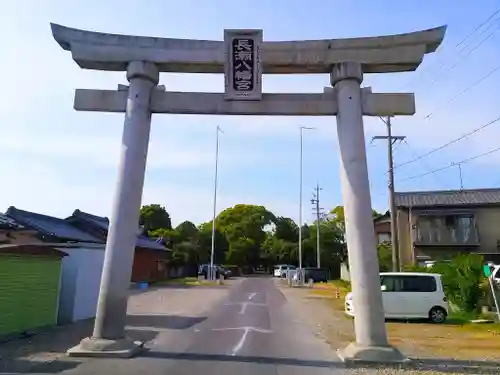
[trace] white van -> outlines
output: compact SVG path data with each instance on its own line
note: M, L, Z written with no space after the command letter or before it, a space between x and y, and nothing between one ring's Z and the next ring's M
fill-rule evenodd
M296 267L291 265L281 264L283 265L276 265L274 268L274 270L273 275L276 277L286 277L287 271L289 270L291 271L296 269Z
M441 279L441 275L428 273L406 272L389 272L380 274L381 286L385 316L387 319L428 319L435 323L444 323L448 314L448 303L444 293ZM352 300L352 293L347 293L345 303L345 313L354 317L354 308Z

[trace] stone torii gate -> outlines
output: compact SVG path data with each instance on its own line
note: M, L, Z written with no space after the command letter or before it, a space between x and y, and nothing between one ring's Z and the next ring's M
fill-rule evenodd
M108 236L97 311L93 335L68 351L69 355L130 357L143 345L125 337L125 323L128 293L143 187L152 113L181 114L310 116L336 116L340 153L342 197L345 210L346 232L354 300L356 341L340 352L343 360L404 361L405 357L388 343L385 327L375 238L372 217L363 123L363 116L413 115L415 111L414 95L410 93L372 93L371 88L360 88L364 73L390 73L416 70L425 54L434 52L444 38L446 26L412 33L390 36L327 40L262 42L262 30L226 30L223 41L188 40L108 34L80 30L51 24L53 36L63 49L71 52L73 59L81 68L110 71L125 71L130 86L119 86L117 90L76 90L74 108L79 111L125 112L125 117L119 171ZM329 73L331 86L322 92L302 94L261 93L261 74L280 74ZM163 86L157 86L160 72L207 73L226 73L226 93L170 92Z

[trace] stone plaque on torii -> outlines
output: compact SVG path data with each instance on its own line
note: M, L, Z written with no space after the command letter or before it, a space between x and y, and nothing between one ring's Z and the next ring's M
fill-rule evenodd
M340 155L342 198L345 211L346 234L352 283L356 341L339 353L344 360L387 361L404 361L405 357L395 348L388 344L383 310L367 168L362 115L373 116L414 115L415 102L413 93L373 93L370 87L361 88L364 73L412 72L420 65L425 54L434 52L443 40L446 27L390 36L324 40L273 42L262 42L262 30L225 30L224 41L215 41L144 37L97 33L51 24L53 36L63 49L70 51L74 60L81 68L112 71L126 71L130 86L119 85L118 90L76 90L74 108L81 111L125 112L125 116L119 174L109 229L95 325L93 335L68 351L70 355L131 357L141 346L125 337L125 322L128 294L144 179L152 113L233 115L336 116ZM225 93L172 92L158 85L159 72L205 73L225 73ZM262 74L314 74L329 73L331 86L317 93L262 93Z

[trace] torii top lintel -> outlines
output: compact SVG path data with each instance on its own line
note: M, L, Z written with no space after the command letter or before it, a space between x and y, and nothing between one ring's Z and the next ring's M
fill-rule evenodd
M422 61L425 54L434 52L442 42L447 26L410 33L386 36L342 39L298 41L263 42L261 55L263 73L276 74L330 73L332 64L349 61L362 63L364 73L384 73L410 71L415 70ZM161 72L210 73L224 73L225 55L223 41L216 41L135 36L102 33L70 28L56 24L51 24L53 36L63 49L71 52L73 58L81 68L112 71L126 71L129 61L149 61L155 63Z

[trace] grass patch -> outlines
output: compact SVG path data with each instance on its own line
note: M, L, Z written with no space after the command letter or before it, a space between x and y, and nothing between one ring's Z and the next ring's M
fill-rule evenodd
M320 298L328 300L330 305L337 310L344 311L344 303L346 294L350 292L350 283L342 280L333 280L326 283L321 283L315 284L311 292L312 296L316 298Z
M478 317L474 314L460 313L452 313L444 324L435 324L424 321L387 321L386 326L387 332L390 343L398 347L407 355L421 357L434 357L477 360L500 360L500 327L500 323L480 324L474 324L469 321ZM352 319L343 313L345 296L350 290L349 283L337 280L324 284L318 284L311 290L308 298L322 299L334 312L335 318L335 326L327 330L326 335L330 342L337 342L352 341L355 337L351 327L348 331L339 329L345 324L340 324L341 320L352 324ZM336 298L338 290L341 298Z

